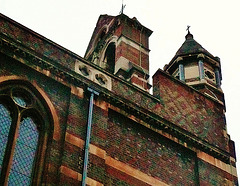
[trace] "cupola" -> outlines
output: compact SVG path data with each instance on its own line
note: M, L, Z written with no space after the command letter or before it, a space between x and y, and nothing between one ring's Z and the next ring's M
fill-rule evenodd
M204 48L196 41L195 41L193 36L188 29L188 33L185 37L185 40L181 47L178 50L173 58L169 64L165 65L164 71L168 73L181 81L205 94L205 95L209 96L223 104L224 104L224 100L223 93L221 89L221 79L222 81L220 59L217 57L215 57Z

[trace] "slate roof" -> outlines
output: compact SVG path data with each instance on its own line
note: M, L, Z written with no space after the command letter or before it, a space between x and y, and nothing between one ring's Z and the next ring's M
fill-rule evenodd
M179 57L177 56L182 56L190 54L193 54L202 53L210 57L214 58L214 56L201 46L198 42L194 40L193 36L189 31L188 33L185 37L186 39L184 43L182 45L178 50L176 53L175 57L173 58Z

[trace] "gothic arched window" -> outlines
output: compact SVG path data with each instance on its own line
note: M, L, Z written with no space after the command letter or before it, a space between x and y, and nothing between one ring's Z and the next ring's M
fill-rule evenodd
M19 85L19 83L16 83L0 86L0 185L33 185L37 184L39 178L41 173L39 166L43 166L44 159L42 146L46 143L46 126L49 126L49 117L43 105L34 92L25 85Z

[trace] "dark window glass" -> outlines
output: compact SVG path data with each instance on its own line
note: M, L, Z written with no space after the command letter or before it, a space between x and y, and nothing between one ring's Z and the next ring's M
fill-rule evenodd
M27 105L27 104L23 97L19 96L14 96L13 98L16 103L20 106L22 107L26 107Z
M9 132L12 120L10 116L10 113L6 107L2 104L0 104L0 172L1 174L3 160L5 152L5 151L7 144Z
M41 148L38 148L42 145L41 141L48 140L44 137L40 138L40 127L49 121L43 106L34 93L27 87L17 84L9 84L5 86L0 86L0 185L18 186L37 185L42 181L34 178L41 178L42 171L38 167L43 167L44 155L44 151L38 153Z
M12 165L10 172L8 184L11 185L29 185L33 168L34 158L36 154L36 152L38 140L39 135L36 124L34 122L30 117L26 117L28 118L24 118L20 125L16 146L14 152L13 160Z

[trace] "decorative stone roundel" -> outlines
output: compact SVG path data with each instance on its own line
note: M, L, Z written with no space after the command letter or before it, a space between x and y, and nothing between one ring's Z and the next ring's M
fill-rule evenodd
M79 66L79 71L83 74L81 75L88 76L89 76L90 72L90 70L86 67L88 66L83 65L85 66Z
M105 76L102 74L96 74L95 77L96 79L100 85L104 85L107 84L107 80Z

